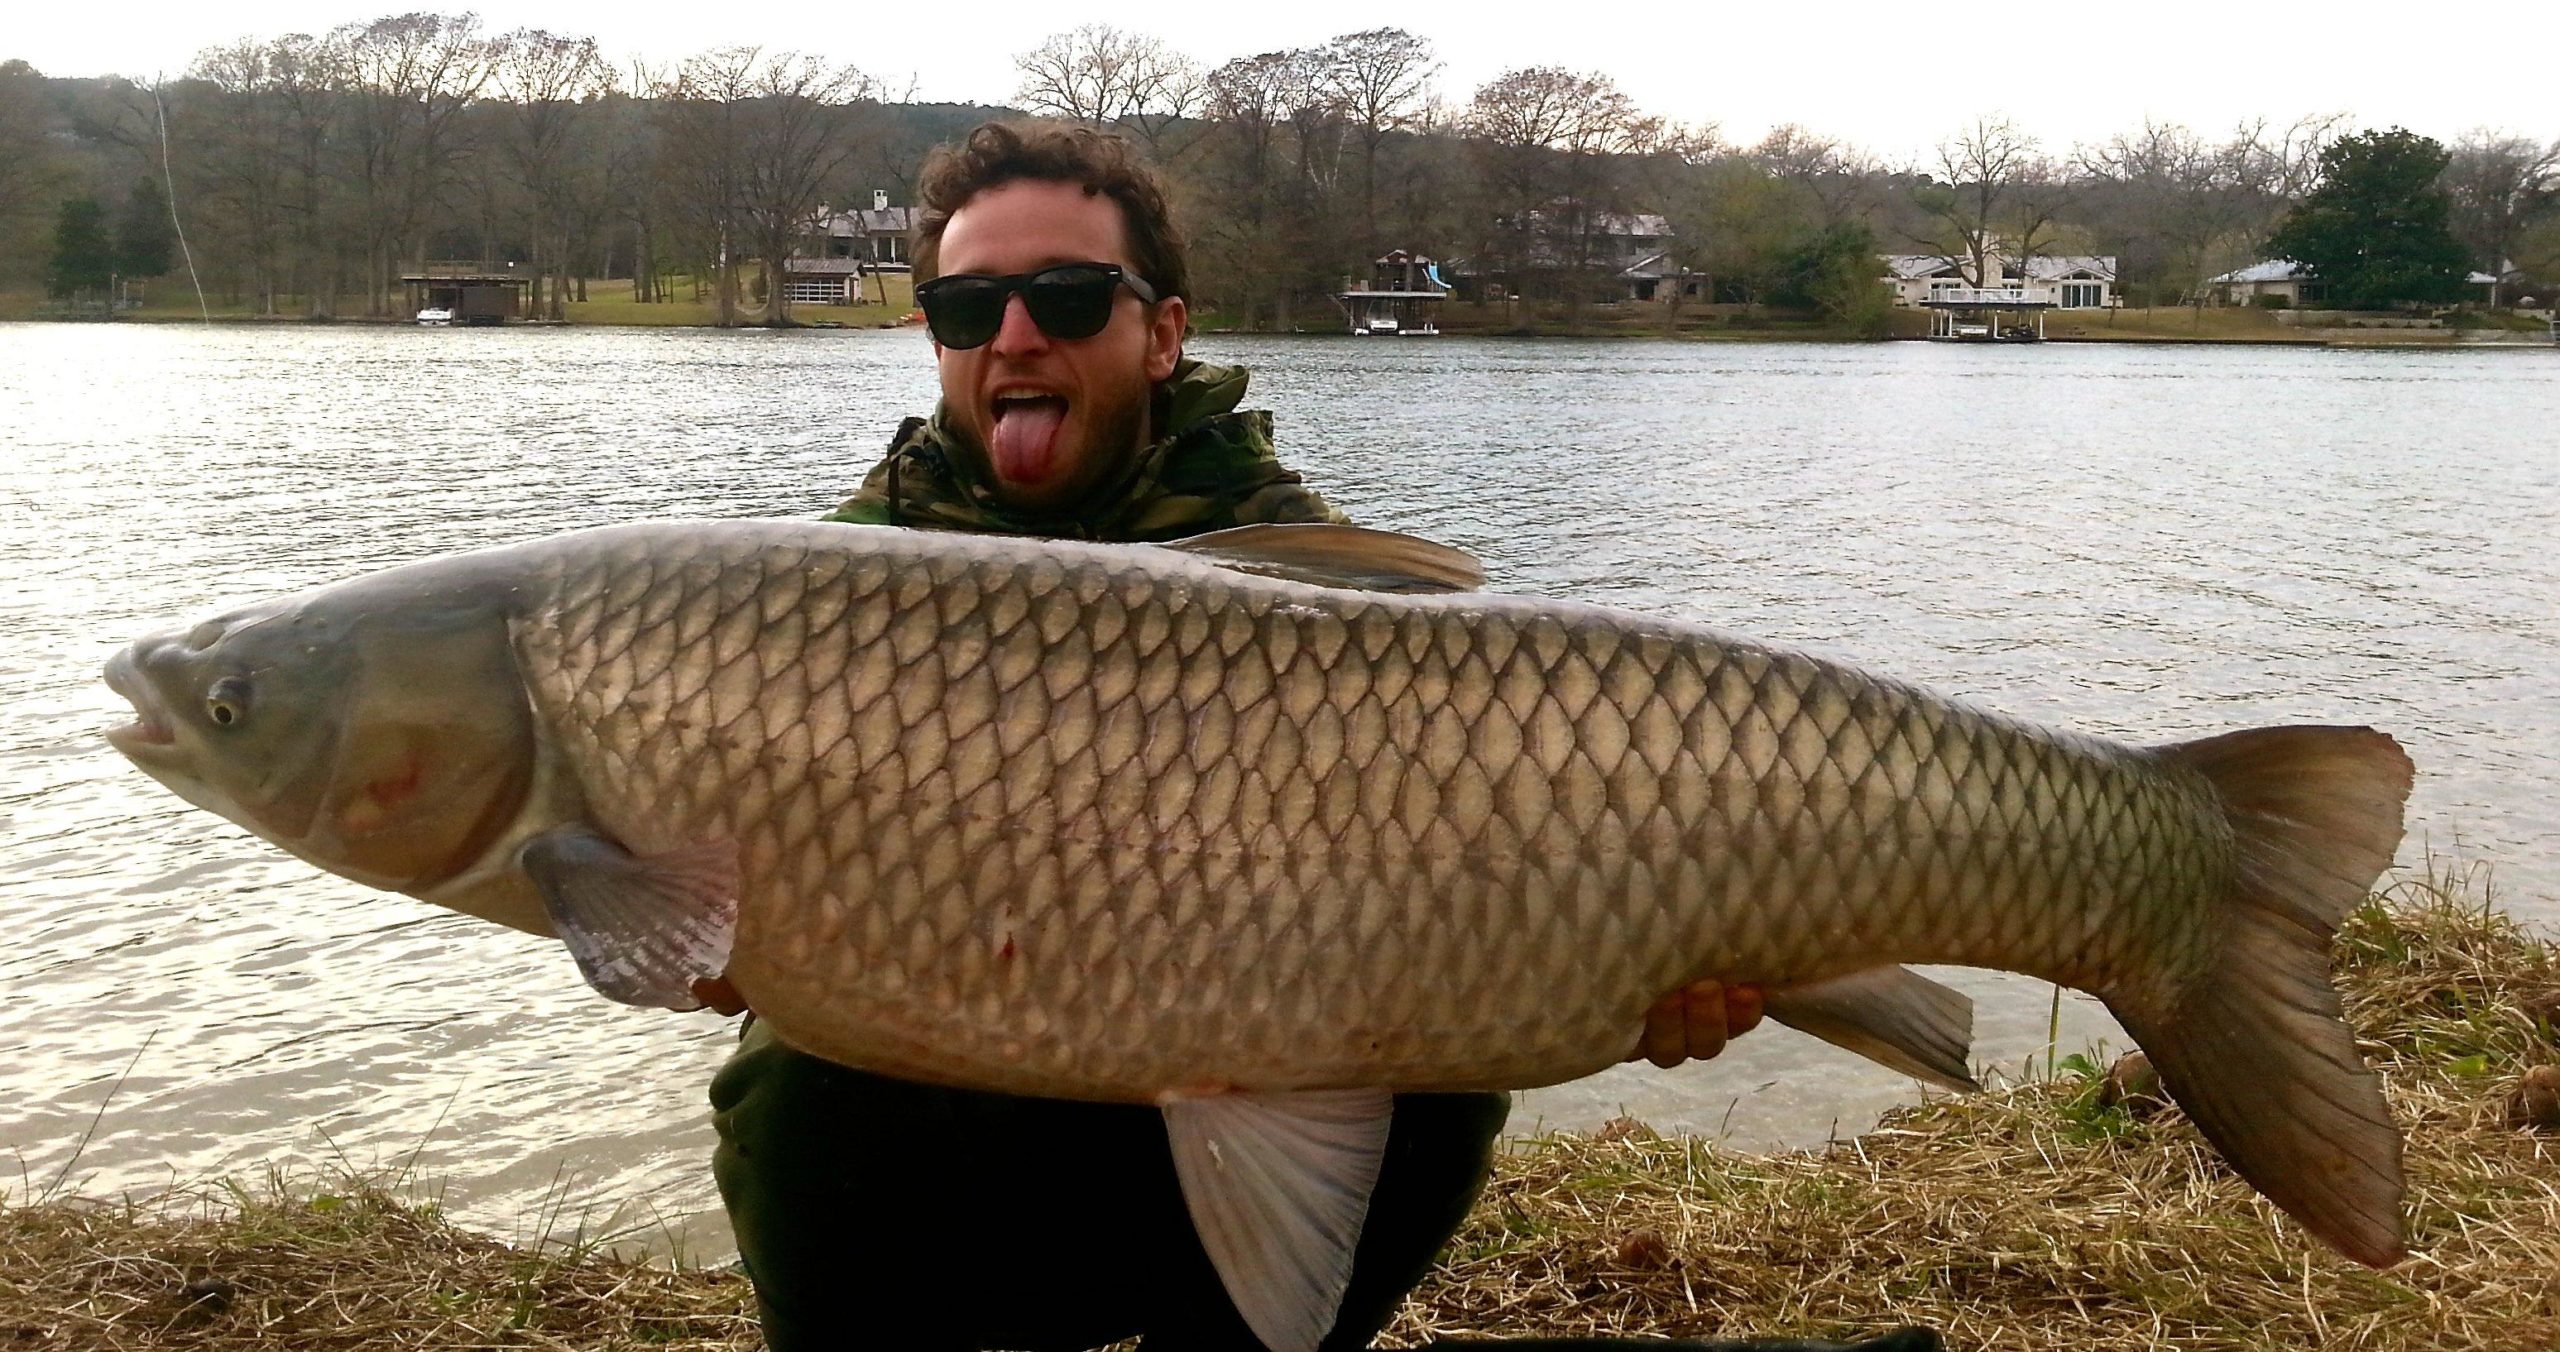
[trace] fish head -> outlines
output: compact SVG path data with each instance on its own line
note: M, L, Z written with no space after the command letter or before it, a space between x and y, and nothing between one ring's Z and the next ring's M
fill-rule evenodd
M517 817L533 782L537 752L532 716L501 612L467 597L442 600L350 584L228 611L193 626L144 637L110 659L104 677L135 709L134 721L107 731L109 744L172 792L329 871L390 891L420 892L472 868Z

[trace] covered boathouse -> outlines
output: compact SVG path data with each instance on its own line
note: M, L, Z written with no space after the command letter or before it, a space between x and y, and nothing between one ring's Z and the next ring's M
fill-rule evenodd
M1965 341L2041 341L2045 336L2045 315L2058 304L2053 290L2045 288L2016 286L2008 287L1935 287L1921 305L1930 311L1930 339Z
M1372 275L1368 287L1348 289L1335 294L1354 336L1436 336L1438 311L1450 288L1440 279L1434 259L1395 249L1373 261Z
M532 279L510 263L482 260L439 260L409 265L401 275L409 315L428 308L447 311L453 324L496 325L521 316L523 296Z

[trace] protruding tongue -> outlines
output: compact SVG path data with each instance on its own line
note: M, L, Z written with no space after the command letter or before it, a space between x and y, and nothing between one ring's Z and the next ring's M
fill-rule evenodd
M1040 483L1050 475L1055 459L1058 435L1068 408L1063 399L1046 398L1035 400L1007 400L997 405L991 451L993 467L1000 480L1017 483Z

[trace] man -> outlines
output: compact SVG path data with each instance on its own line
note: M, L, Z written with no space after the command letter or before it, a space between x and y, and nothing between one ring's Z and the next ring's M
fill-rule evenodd
M1191 1229L1159 1112L1150 1106L1036 1100L902 1083L804 1057L753 1024L711 1089L720 1141L714 1167L774 1352L813 1347L1081 1349L1140 1335L1150 1352L1256 1348ZM830 520L1119 541L1159 541L1247 523L1344 520L1275 458L1266 413L1238 411L1246 374L1185 359L1187 269L1159 183L1117 139L1083 129L987 125L927 166L914 268L940 366L942 401L931 419L910 419L859 491ZM1483 1181L1509 1102L1503 1094L1402 1095L1329 1350L1365 1348L1461 1221ZM1759 1019L1759 993L1704 984L1672 995L1652 1012L1638 1053L1663 1065L1712 1056Z

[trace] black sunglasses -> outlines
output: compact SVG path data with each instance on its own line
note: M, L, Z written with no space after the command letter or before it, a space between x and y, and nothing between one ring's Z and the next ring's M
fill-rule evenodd
M914 289L934 339L945 348L964 350L982 346L998 335L1011 295L1021 293L1030 318L1044 334L1058 340L1079 340L1098 334L1109 322L1117 287L1124 284L1144 302L1155 303L1158 293L1144 280L1113 264L1070 263L1010 276L959 274L938 277Z

